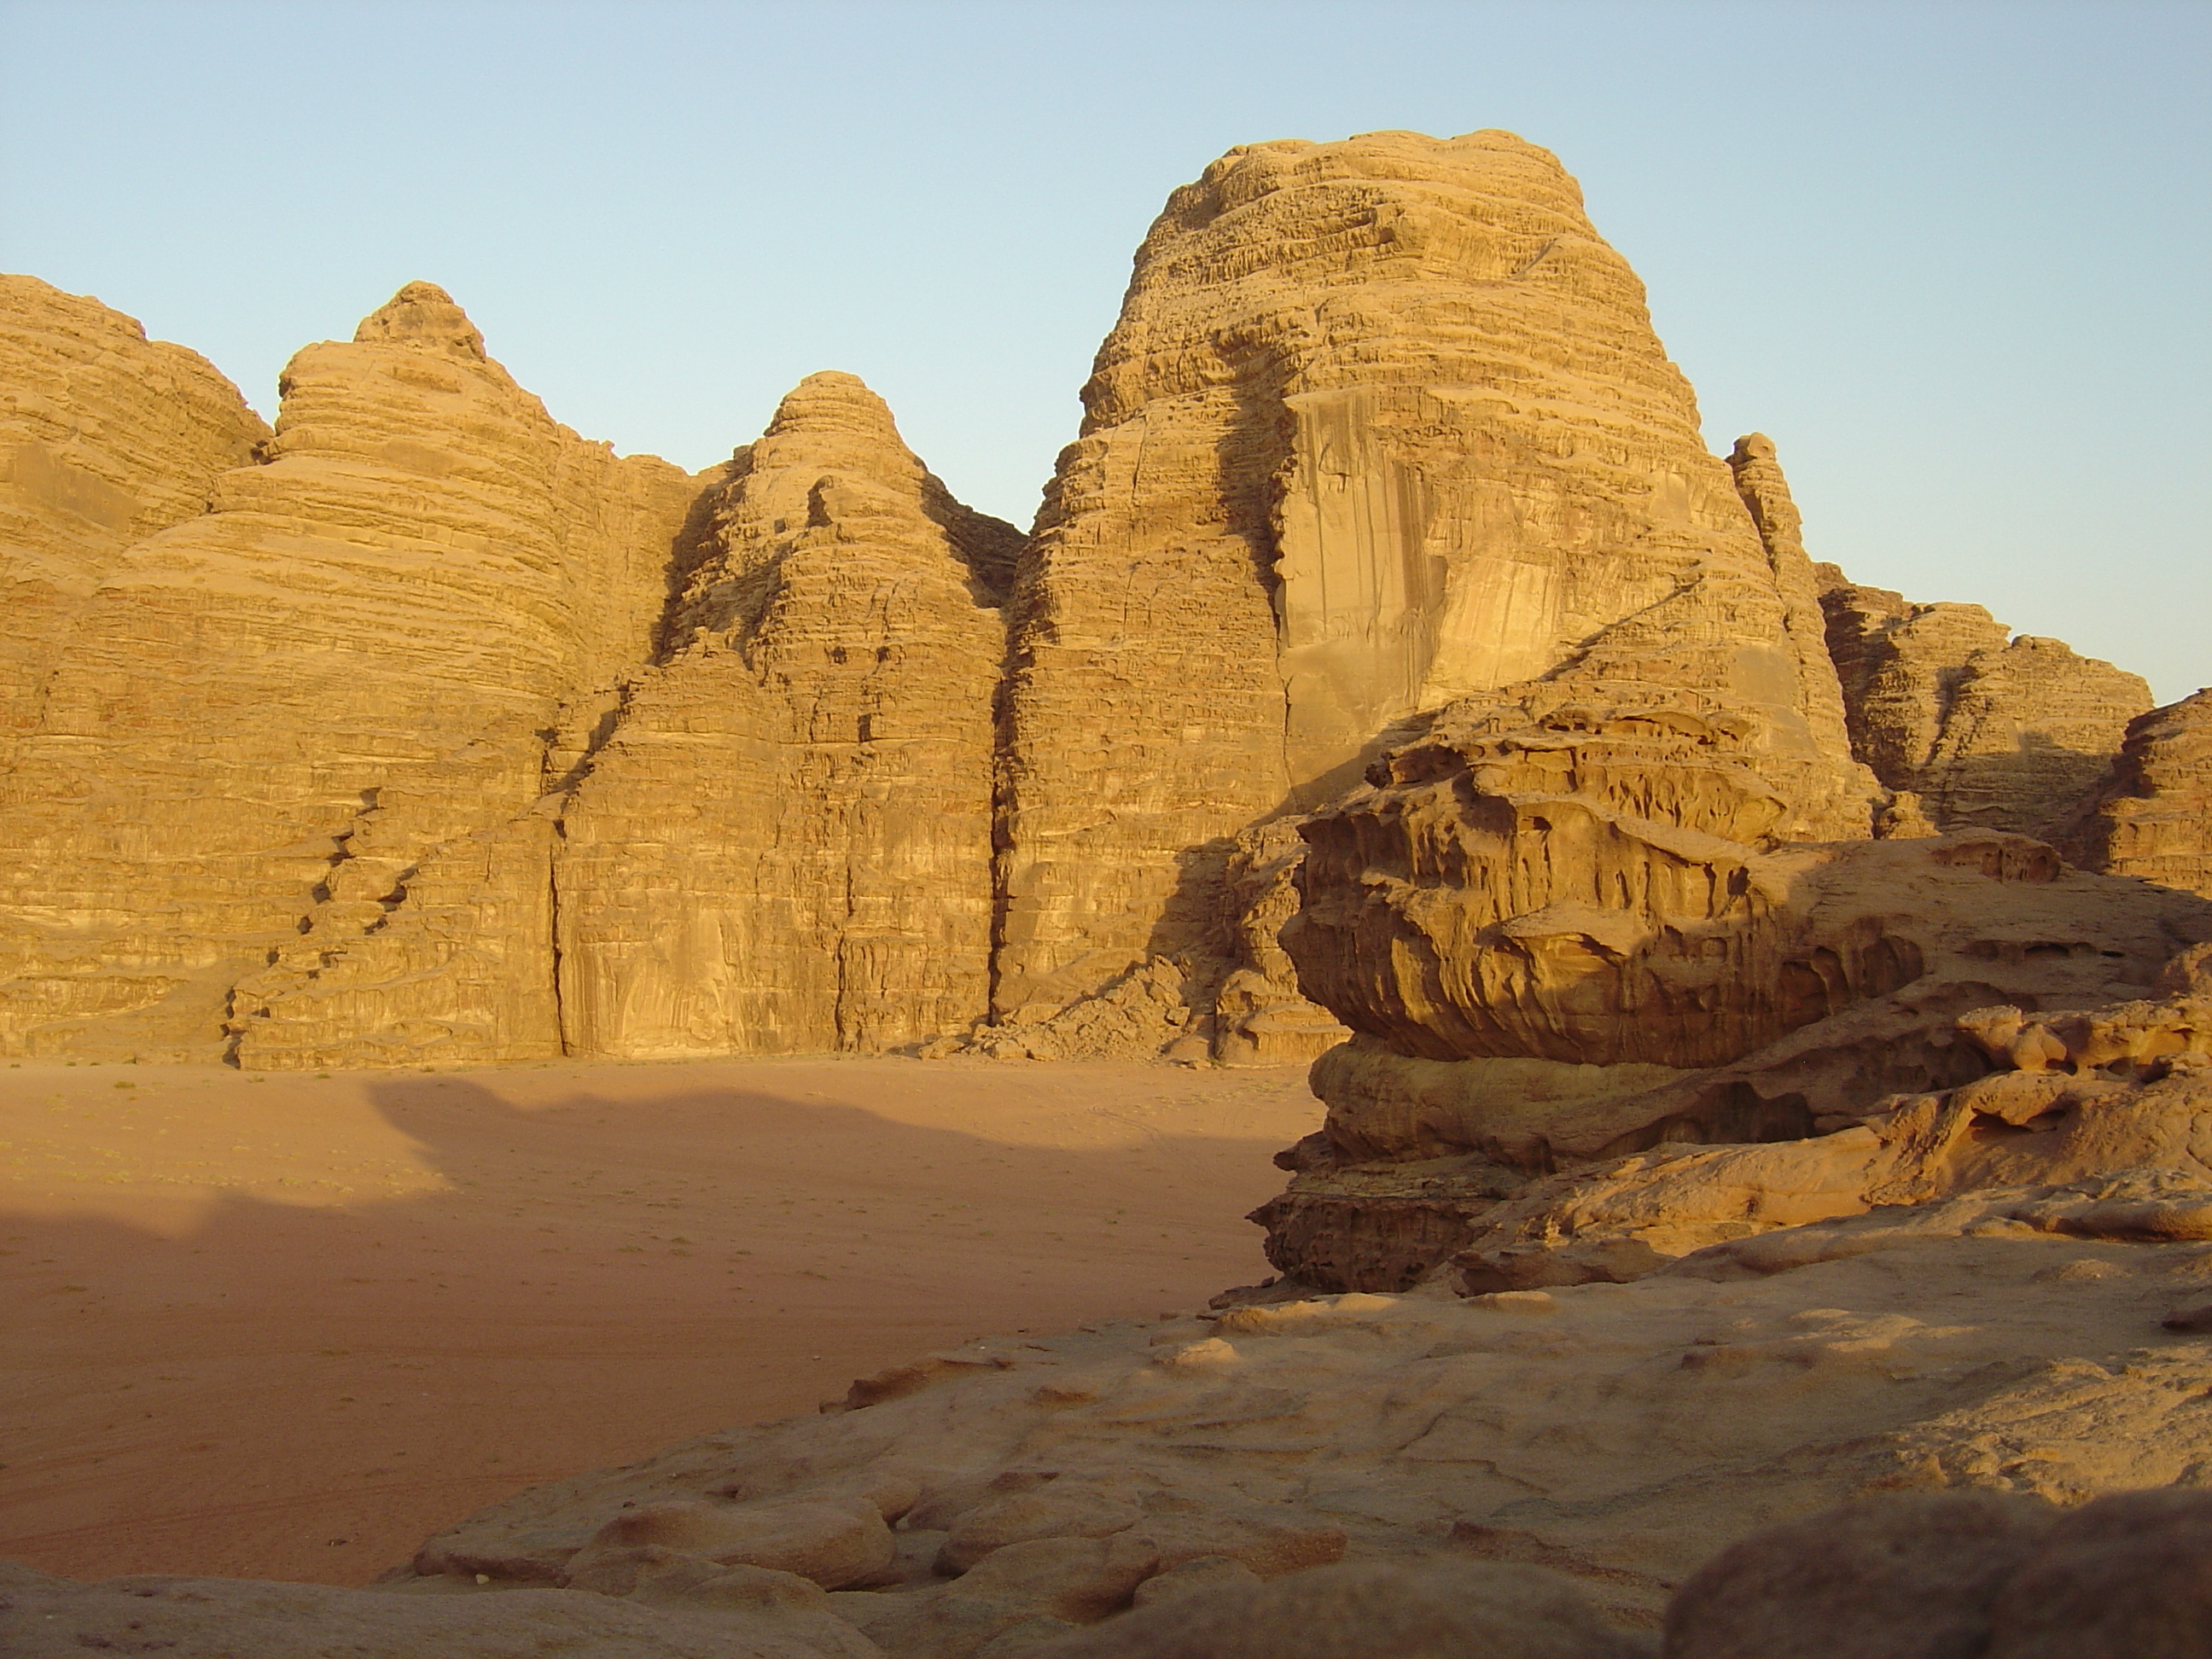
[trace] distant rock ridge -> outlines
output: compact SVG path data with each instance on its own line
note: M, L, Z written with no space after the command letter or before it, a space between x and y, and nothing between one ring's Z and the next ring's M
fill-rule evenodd
M2142 678L2075 653L2059 641L2012 634L1978 605L1911 605L1896 592L1850 584L1837 566L1816 565L1830 650L1841 676L1854 751L1893 792L1909 793L1936 828L1993 828L2032 835L2053 834L2111 764L2130 720L2149 709L2152 696Z
M854 376L810 375L755 441L700 476L578 438L514 382L445 290L410 282L354 332L293 358L273 433L203 361L29 277L0 282L0 577L12 599L0 680L0 1053L229 1059L251 1068L842 1049L1282 1063L1383 1048L1406 1060L1722 1067L1902 983L1878 902L1839 944L1769 893L1778 869L1869 870L1889 855L1790 848L1970 832L2057 836L2084 866L2199 891L2208 885L2194 702L2150 715L2142 681L1960 605L1915 605L1813 562L1771 441L1749 434L1725 460L1704 448L1692 392L1652 331L1639 281L1584 216L1579 189L1548 151L1490 131L1442 140L1402 132L1239 147L1174 194L1147 236L1031 537L955 501ZM1715 1134L1742 1113L1699 1106L1677 1117Z

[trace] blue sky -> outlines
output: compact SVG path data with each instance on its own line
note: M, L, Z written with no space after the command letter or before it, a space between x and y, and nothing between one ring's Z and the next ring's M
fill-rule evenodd
M1133 250L1169 191L1235 143L1400 127L1442 134L1504 126L1554 149L1583 181L1595 222L1646 279L1660 335L1695 383L1715 447L1755 427L1778 440L1818 556L1918 599L1959 599L2146 674L2169 700L2212 677L2212 4L1966 0L1461 4L1030 0L1012 3L156 3L0 0L0 264L96 296L208 356L271 416L277 369L301 343L342 337L404 281L424 277L452 289L515 375L582 433L700 467L756 434L784 389L817 368L851 369L884 393L915 450L967 501L1024 523L1079 412L1076 393L1116 309Z

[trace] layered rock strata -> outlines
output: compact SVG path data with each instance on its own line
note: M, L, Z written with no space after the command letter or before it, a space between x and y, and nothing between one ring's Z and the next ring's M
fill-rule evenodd
M2113 762L2130 720L2150 708L2150 692L2142 678L2075 653L2058 640L2017 636L1978 605L1912 605L1893 592L1849 584L1834 565L1818 566L1828 644L1841 679L1855 753L1893 791L1908 793L1937 829L1989 828L2045 836L2058 830Z
M2083 866L2212 896L2212 690L2201 690L2191 697L2139 716L2129 725L2118 759L2075 816L2057 834L2063 851Z
M1152 956L1177 957L1196 985L1216 988L1232 950L1221 897L1239 833L1272 815L1317 804L1352 780L1395 724L1425 708L1545 678L1710 688L1753 710L1756 746L1793 833L1865 834L1872 784L1850 764L1840 701L1802 548L1765 543L1726 466L1704 449L1690 390L1651 332L1640 283L1587 222L1575 184L1548 154L1502 132L1441 141L1386 132L1334 144L1274 143L1236 149L1173 197L1141 247L1123 311L1086 388L1083 436L1062 456L1014 602L998 1006L1058 1008Z
M557 1052L545 907L547 836L526 815L543 792L544 737L567 703L644 657L665 602L672 544L695 489L684 473L651 458L622 459L565 430L484 354L481 337L441 290L418 283L363 323L354 342L307 347L287 367L281 420L258 464L217 477L209 510L127 548L84 605L48 690L41 723L0 790L0 836L21 854L0 879L0 1041L14 1052L131 1052L204 1059L233 1048L246 1064L355 1063L434 1051L485 1060Z
M1005 646L999 592L1019 533L958 505L904 447L883 404L853 376L823 374L795 389L712 499L708 549L674 611L666 660L636 682L566 813L556 877L563 1039L572 1054L641 1055L894 1048L969 1029L988 1014L992 931L994 695Z
M1785 809L1748 757L1742 712L1680 699L1605 708L1566 702L1531 724L1525 706L1453 709L1371 769L1374 782L1304 819L1303 905L1283 933L1304 988L1357 1034L1315 1063L1312 1082L1330 1110L1325 1130L1281 1159L1295 1176L1288 1191L1257 1212L1274 1263L1300 1281L1334 1290L1401 1290L1477 1242L1522 1243L1518 1202L1549 1177L1643 1182L1657 1146L1801 1140L1883 1115L1883 1099L1971 1085L1996 1063L1956 1023L1981 1006L2088 1007L2142 997L2181 948L2212 937L2212 906L2191 893L2069 869L2048 845L1996 832L1823 844L1773 841ZM1778 1179L1849 1210L1879 1187L1874 1133L1795 1154L1747 1149L1744 1169L1793 1168ZM1810 1218L1779 1202L1775 1217Z
M118 552L74 619L17 767L0 784L0 832L25 854L0 881L0 1046L16 1051L232 1056L249 1067L891 1046L973 1024L988 1008L994 695L1004 642L996 608L1022 538L956 502L903 447L882 404L850 376L818 375L792 394L763 440L702 479L576 439L485 356L481 336L441 289L413 283L343 344L308 348L288 368L276 435L190 503L173 480L159 509L185 521Z
M232 385L197 354L167 343L148 341L139 324L88 299L64 293L33 277L0 274L0 599L8 623L0 637L0 772L9 767L16 744L40 723L48 678L59 662L79 613L129 544L205 511L217 474L246 464L270 432Z

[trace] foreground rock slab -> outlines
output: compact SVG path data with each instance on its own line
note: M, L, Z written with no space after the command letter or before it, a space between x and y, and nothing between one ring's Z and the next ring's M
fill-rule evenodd
M839 1590L830 1606L890 1653L948 1659L1093 1623L1202 1574L1246 1584L1342 1559L1510 1562L1566 1572L1613 1623L1646 1628L1697 1565L1744 1535L1869 1492L1980 1491L2071 1505L2112 1491L2196 1482L2212 1467L2212 1343L2160 1322L2212 1283L2212 1243L2087 1238L2011 1216L2087 1212L2093 1194L2017 1188L1937 1206L1895 1207L1711 1248L1640 1281L1472 1297L1345 1295L1239 1306L1203 1319L1109 1325L1044 1340L1001 1339L947 1350L860 1384L824 1415L707 1437L639 1465L526 1492L430 1540L397 1589L563 1583L602 1563L647 1509L706 1506L761 1560L757 1516L870 1504L890 1522L895 1559L868 1587Z

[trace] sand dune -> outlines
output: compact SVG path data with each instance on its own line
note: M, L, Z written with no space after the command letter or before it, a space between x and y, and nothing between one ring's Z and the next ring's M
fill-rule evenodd
M642 1455L684 1436L809 1408L859 1374L975 1334L1162 1312L1266 1273L1256 1230L1237 1218L1280 1184L1269 1155L1319 1123L1300 1072L1216 1073L1144 1066L818 1059L256 1077L214 1067L11 1063L0 1079L0 1555L82 1577L158 1571L359 1583L404 1558L424 1535L509 1490Z

